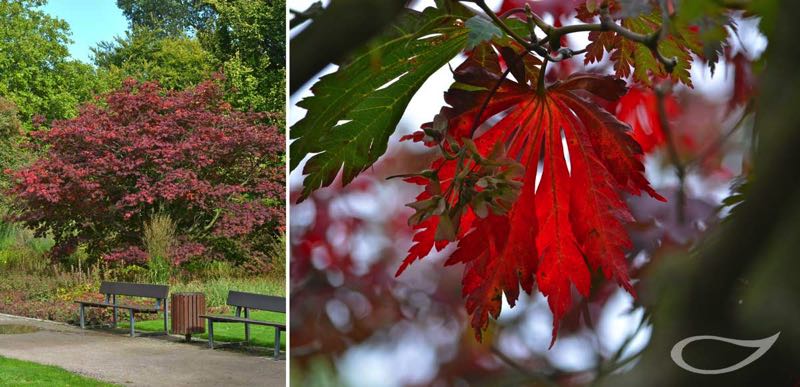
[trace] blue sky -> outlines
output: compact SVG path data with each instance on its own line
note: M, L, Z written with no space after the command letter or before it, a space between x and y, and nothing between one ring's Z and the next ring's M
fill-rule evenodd
M123 35L129 24L118 7L115 0L49 0L47 5L41 9L45 12L68 22L70 26L71 38L74 42L68 47L73 58L90 63L90 48L95 47L98 42L112 40L114 36Z

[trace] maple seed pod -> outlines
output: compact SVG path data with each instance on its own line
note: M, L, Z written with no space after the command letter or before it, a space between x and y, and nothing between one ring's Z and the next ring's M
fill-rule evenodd
M439 219L439 224L438 224L434 238L435 241L443 241L445 240L450 241L455 240L456 236L456 230L454 226L453 221L448 214L442 214Z
M438 144L445 139L448 128L448 121L446 117L441 114L437 114L434 118L432 125L428 128L423 128L423 132L426 134L425 142L430 142Z

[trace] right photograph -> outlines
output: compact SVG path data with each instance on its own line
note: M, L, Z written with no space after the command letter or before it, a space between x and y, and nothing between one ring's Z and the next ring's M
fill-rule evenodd
M800 291L798 251L800 244L800 75L797 71L799 25L779 1L659 0L431 0L427 1L341 0L289 0L289 124L290 383L294 386L734 386L800 386Z

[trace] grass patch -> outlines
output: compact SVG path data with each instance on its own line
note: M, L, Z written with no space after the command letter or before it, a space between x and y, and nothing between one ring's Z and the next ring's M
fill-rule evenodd
M0 385L5 386L33 386L52 387L73 386L77 387L114 386L114 385L74 374L58 367L38 364L36 363L0 357Z
M215 342L240 342L244 341L244 324L238 323L217 323L214 324L214 330ZM251 325L251 345L270 348L274 347L274 328L270 327ZM250 318L254 319L275 322L285 323L285 314L272 312L251 310ZM163 332L163 315L161 320L136 321L135 326L136 330L148 332ZM286 331L281 333L281 348L285 350ZM205 333L192 336L207 339L208 335ZM129 323L120 323L119 326L125 328L129 328Z
M170 293L187 292L201 292L205 294L207 307L222 307L226 305L227 295L230 290L276 296L285 296L285 282L284 278L268 278L223 278L209 279L202 281L193 281L188 283L178 284L174 284L170 286Z

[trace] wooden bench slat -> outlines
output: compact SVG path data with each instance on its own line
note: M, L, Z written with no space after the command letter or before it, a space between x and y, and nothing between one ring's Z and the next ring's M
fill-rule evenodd
M105 308L111 308L115 307L122 309L126 309L144 313L156 313L162 310L152 307L141 306L124 304L117 304L93 301L75 301L75 303L82 304L86 306L100 307Z
M259 294L234 291L229 291L228 295L227 304L233 306L285 313L286 311L286 299L283 297L271 296Z
M129 296L162 299L166 299L169 292L169 287L165 285L143 284L116 282L107 282L105 281L101 283L100 289L100 293L105 294L112 294Z

